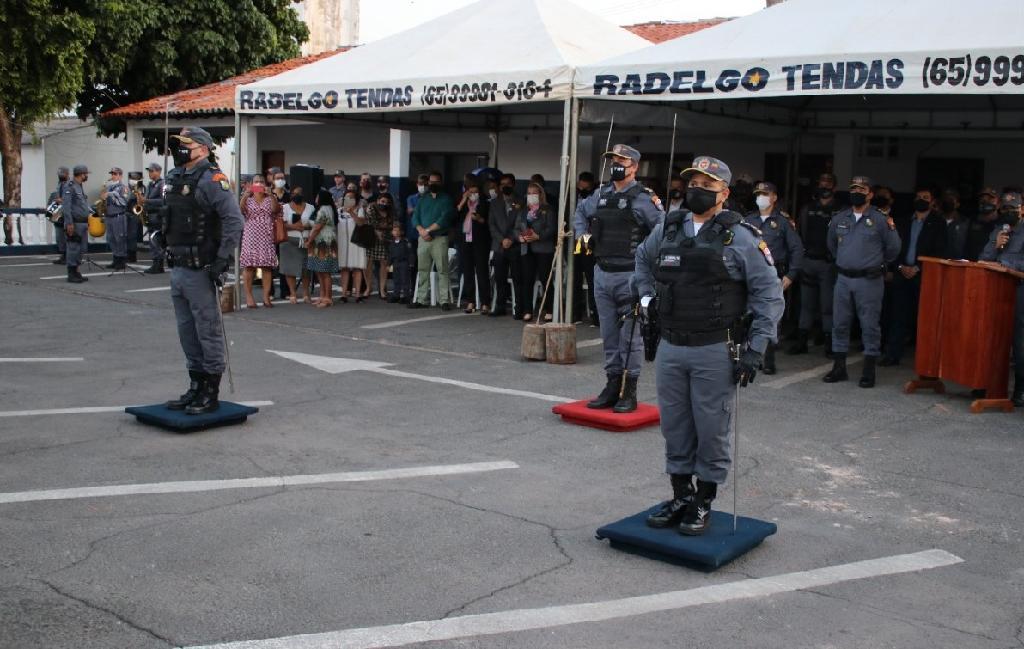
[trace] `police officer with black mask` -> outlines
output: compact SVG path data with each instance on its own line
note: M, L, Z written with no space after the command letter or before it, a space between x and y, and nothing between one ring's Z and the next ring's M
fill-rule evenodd
M185 355L190 379L189 389L177 399L166 403L166 407L193 415L217 411L221 376L226 366L223 327L217 288L229 266L242 231L243 219L227 178L213 163L211 152L213 141L209 133L198 127L189 126L173 137L171 149L176 167L167 174L161 234L167 262L171 269L171 293L180 341Z
M637 250L634 284L642 309L656 309L661 326L661 340L656 357L656 379L666 460L673 496L646 519L649 526L658 528L675 527L684 535L702 535L709 525L711 505L731 466L730 430L737 385L745 386L753 380L768 344L774 341L784 307L782 287L769 250L755 227L743 221L740 214L723 208L729 196L730 169L723 161L702 155L682 174L687 186L687 210L672 211ZM748 331L744 325L744 315L753 314Z
M816 319L820 319L823 333L822 340L826 357L832 357L833 294L836 278L832 257L827 245L827 233L832 217L842 209L835 196L836 178L830 173L821 173L811 202L801 209L798 220L798 230L804 249L800 279L800 315L798 325L797 339L786 352L790 354L808 353L809 333Z
M163 205L164 180L161 176L162 168L160 164L154 162L146 167L151 182L146 189L144 204L148 216L150 235L151 267L142 272L149 274L160 274L164 272L164 253L158 236L154 238L153 234L160 229L159 222L160 209Z
M964 258L971 261L977 261L991 237L992 230L1002 223L998 210L999 194L993 187L985 187L978 196L978 211L976 217L968 224L964 250Z
M640 372L643 352L643 341L630 314L635 301L630 288L630 279L635 267L635 255L638 247L664 216L658 203L654 203L653 192L638 184L636 177L641 156L639 151L625 144L617 144L603 155L611 161L611 182L577 205L574 221L575 238L579 239L589 233L596 264L594 275L595 294L605 357L606 385L598 396L586 405L591 409L613 408L616 413L633 412L637 408L636 388Z
M59 255L58 259L53 260L53 265L66 265L66 235L63 223L63 217L53 222L55 230L55 237ZM55 204L59 206L61 204L65 185L69 182L70 170L63 165L58 168L58 182L55 189L48 198L48 205Z
M1000 195L998 211L1001 224L990 234L990 239L980 256L981 261L994 261L1014 270L1024 272L1024 219L1021 218L1024 213L1024 197L1017 191L1006 190ZM1014 364L1014 385L1011 400L1015 407L1024 407L1024 283L1018 283L1016 294L1012 348Z
M595 298L594 273L595 260L590 247L582 244L574 250L573 271L574 289L573 298L573 313L574 321L581 322L587 306L589 306L591 322L591 326L599 326L600 318L598 314ZM577 185L577 205L586 200L593 194L595 186L595 178L593 174L585 171L579 174ZM583 282L586 278L587 290L583 290Z
M82 283L89 280L78 271L84 255L88 252L88 220L91 210L83 185L88 180L89 170L85 164L74 165L72 179L63 186L62 211L67 245L66 249L67 279L68 283Z

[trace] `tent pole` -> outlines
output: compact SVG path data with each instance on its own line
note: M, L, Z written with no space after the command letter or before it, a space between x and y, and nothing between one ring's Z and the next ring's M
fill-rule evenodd
M241 191L241 160L242 148L241 144L242 134L240 113L236 110L234 116L234 156L232 174L235 184L236 200L240 197ZM234 258L234 274L235 278L234 287L234 302L235 308L240 308L241 300L240 252L240 242L235 251Z
M573 307L575 286L574 261L574 244L575 240L574 223L574 214L577 201L577 193L576 182L578 171L578 129L581 106L579 100L574 99L571 114L569 166L568 174L569 178L568 195L565 212L567 221L566 226L571 236L566 247L567 257L565 300L565 321L570 324L574 322Z
M571 131L571 116L574 105L571 96L564 101L563 120L563 132L562 151L560 159L560 184L559 207L556 231L560 237L559 241L564 241L563 237L568 199L568 178ZM556 245L554 288L554 308L553 321L557 323L563 322L562 318L563 314L561 300L564 275L563 270L563 257L561 248Z

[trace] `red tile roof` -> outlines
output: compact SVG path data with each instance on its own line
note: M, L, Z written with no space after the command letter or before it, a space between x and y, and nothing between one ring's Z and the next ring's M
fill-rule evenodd
M233 114L236 86L258 81L345 51L350 48L339 49L304 57L295 58L269 65L226 79L203 86L149 99L113 109L102 114L106 118L135 119L162 118L167 106L172 116L224 116ZM656 21L624 26L629 31L655 44L696 32L728 20L727 17L691 22L664 22Z
M172 116L203 115L203 116L228 115L233 113L236 86L250 83L279 74L348 50L350 48L345 47L309 56L295 58L272 64L229 78L203 86L149 99L113 109L103 113L103 117L124 119L141 118L162 118L167 107Z
M731 19L727 18L716 18L692 22L666 22L656 21L624 26L624 28L643 38L656 44L686 35L717 25Z

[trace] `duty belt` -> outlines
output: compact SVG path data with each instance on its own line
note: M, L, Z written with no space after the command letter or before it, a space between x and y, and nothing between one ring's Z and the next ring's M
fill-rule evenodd
M76 223L88 223L88 216L83 216L79 217L73 217L73 222Z
M175 246L165 251L165 255L168 266L173 267L180 267L194 269L201 269L202 265L199 262L198 252L195 247L185 246Z
M852 278L867 278L872 279L881 277L884 273L884 267L881 266L871 268L858 270L849 269L845 269L841 267L837 267L838 273L844 276Z
M827 252L825 253L818 253L809 251L805 251L804 257L808 259L821 261L823 260L828 261L830 256Z
M731 333L728 329L706 332L695 332L687 333L674 331L670 329L664 329L661 334L663 339L674 345L678 346L697 347L710 345L728 341Z
M597 265L605 272L629 272L631 273L635 271L635 262L614 262L610 260L598 258L596 261Z

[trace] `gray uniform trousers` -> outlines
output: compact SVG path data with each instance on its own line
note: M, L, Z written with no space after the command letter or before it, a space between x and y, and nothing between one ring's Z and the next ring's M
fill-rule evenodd
M129 211L125 213L126 229L126 250L129 252L137 252L138 238L141 225L138 218Z
M820 316L822 323L822 330L830 333L833 325L833 298L835 283L835 271L832 264L826 260L811 259L804 256L800 279L801 307L798 328L805 330L810 330L816 318Z
M82 260L84 254L88 252L88 245L89 235L87 222L74 223L74 230L79 241L66 240L66 265L69 267L78 267Z
M733 381L733 364L726 342L702 346L676 346L663 339L659 346L655 361L658 402L661 415L661 428L666 444L666 472L670 474L695 474L703 481L724 484L731 465L731 446L730 435L736 386Z
M633 318L627 318L619 327L619 314L630 310L634 302L630 286L631 272L605 272L598 266L594 270L595 282L595 299L600 320L600 329L605 357L604 370L610 374L619 374L623 372L627 351L630 347L630 333L633 328ZM632 350L629 354L628 374L632 377L639 377L643 356L643 340L638 325L633 335Z
M176 267L171 270L171 295L175 313L180 342L186 358L188 370L222 375L225 368L225 351L221 316L217 292L207 271Z
M55 225L55 239L58 250L61 256L65 256L67 244L66 238L66 234L63 226L59 226Z
M123 213L113 216L107 215L104 219L106 227L106 240L110 247L111 251L115 257L127 257L127 220L125 214Z
M836 281L834 296L834 317L832 345L834 352L845 353L849 352L849 343L852 320L855 313L860 324L865 355L878 356L881 350L881 334L880 321L884 289L884 278L880 276L875 278L850 278L840 274Z

